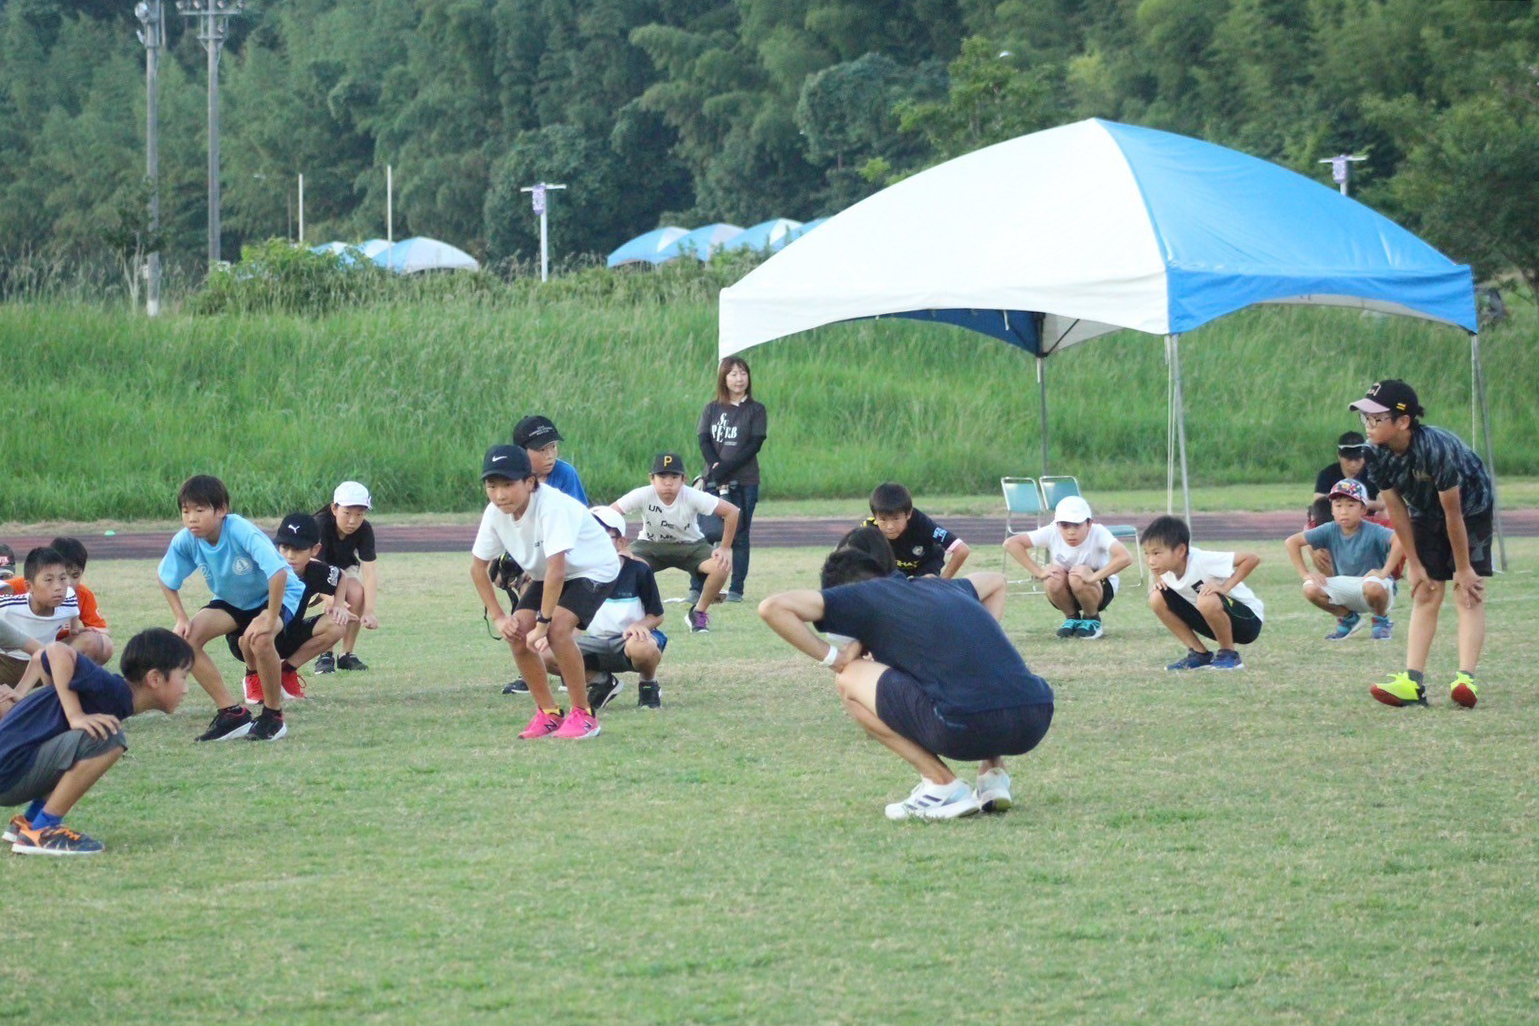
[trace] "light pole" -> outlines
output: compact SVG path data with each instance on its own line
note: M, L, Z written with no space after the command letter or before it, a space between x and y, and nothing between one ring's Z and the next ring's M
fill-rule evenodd
M1364 161L1368 158L1363 155L1353 155L1344 153L1330 158L1322 158L1316 162L1332 165L1332 178L1338 184L1341 195L1347 196L1352 163Z
M545 283L548 279L548 232L547 209L547 191L565 189L566 185L541 182L533 186L520 188L522 192L532 193L533 210L540 218L541 279Z
M211 274L220 259L220 214L218 84L218 59L226 38L230 18L244 11L245 0L175 0L179 14L197 20L197 38L204 43L207 54L208 84L208 207L208 269Z
M161 0L141 0L135 6L135 15L143 26L136 34L146 50L147 127L146 146L146 175L149 186L148 232L153 249L148 255L144 271L146 279L146 312L149 317L157 316L159 311L161 267L158 245L159 223L158 160L158 67L160 51L165 41L163 14Z

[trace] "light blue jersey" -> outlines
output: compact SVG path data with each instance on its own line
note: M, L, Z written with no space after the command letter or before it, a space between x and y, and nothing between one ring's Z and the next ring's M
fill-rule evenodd
M168 589L177 590L194 571L201 571L214 597L242 610L252 610L267 606L270 578L281 569L287 576L283 606L291 618L296 613L304 589L269 538L250 522L239 515L229 514L224 518L218 543L213 545L196 538L185 527L175 535L159 567L159 579Z

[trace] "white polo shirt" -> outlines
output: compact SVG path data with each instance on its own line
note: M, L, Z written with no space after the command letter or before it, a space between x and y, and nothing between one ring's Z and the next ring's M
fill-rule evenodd
M586 578L602 584L613 581L620 571L620 558L606 531L582 503L552 487L542 485L534 491L522 517L515 518L489 503L484 512L472 550L474 557L490 561L507 552L536 580L545 580L549 555L566 553L566 579Z

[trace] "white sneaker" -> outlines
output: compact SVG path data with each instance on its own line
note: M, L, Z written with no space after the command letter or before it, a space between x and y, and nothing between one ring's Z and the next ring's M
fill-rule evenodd
M1012 807L1013 802L1010 790L1011 778L1003 769L992 769L978 776L975 789L977 799L982 810L987 813L997 813L1006 811Z
M980 811L980 805L971 787L961 780L945 785L931 784L922 780L904 801L887 805L885 812L889 820L917 819L934 820L951 819L974 814Z

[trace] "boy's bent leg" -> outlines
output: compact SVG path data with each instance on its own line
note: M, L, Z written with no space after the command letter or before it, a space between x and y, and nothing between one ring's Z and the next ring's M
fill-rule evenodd
M212 659L204 649L209 641L226 636L238 628L236 622L229 614L217 609L205 607L193 615L187 640L195 652L191 673L220 710L237 704L226 687L220 673Z
M1198 596L1196 606L1212 633L1215 641L1220 649L1234 649L1234 638L1233 623L1220 595L1212 592L1204 592Z
M61 777L45 802L43 811L49 815L61 818L67 814L79 800L121 757L126 750L119 735L117 745L109 751L77 762Z
M956 781L955 775L939 757L911 740L899 734L881 720L876 711L878 682L888 667L872 660L854 660L834 680L848 714L874 738L907 762L925 779L938 784L947 784Z
M276 636L274 632L257 630L254 622L243 635L253 664L256 668L261 684L264 705L267 709L281 710L283 701L281 659L275 646Z
M1458 644L1459 670L1473 675L1477 669L1482 652L1486 628L1486 602L1480 601L1471 606L1455 603L1458 619Z
M290 665L296 669L301 667L322 653L330 650L343 635L344 628L326 616L322 616L315 624L309 639L299 646L287 659Z
M1045 595L1053 606L1068 618L1077 618L1081 611L1067 576L1061 569L1055 567L1043 581Z
M1165 600L1165 595L1163 591L1156 589L1149 594L1149 605L1161 622L1180 641L1189 649L1196 652L1206 652L1206 647L1196 633L1169 605Z
M554 613L546 635L550 652L559 669L561 678L566 687L573 708L589 709L586 696L586 674L581 653L576 644L575 636L577 621L576 613L558 605Z
M700 598L696 604L696 610L705 611L714 603L728 579L729 573L712 558L699 564L696 572L704 575Z
M70 647L91 659L99 665L104 665L110 660L114 650L110 636L98 630L88 628L68 640Z
M642 680L647 681L653 680L660 665L663 655L662 649L658 646L654 638L649 634L644 640L632 639L626 642L624 650L627 658Z
M1071 573L1067 579L1075 602L1085 619L1096 619L1101 609L1100 603L1103 597L1103 585L1098 581L1092 581L1079 574Z

